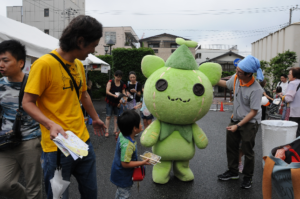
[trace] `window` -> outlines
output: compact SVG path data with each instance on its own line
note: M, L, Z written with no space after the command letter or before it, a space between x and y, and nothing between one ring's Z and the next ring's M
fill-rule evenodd
M172 49L171 52L172 53L177 49Z
M170 46L170 48L178 48L180 46L176 43L171 43Z
M158 49L153 49L154 51L154 53L158 53Z
M153 48L159 48L160 47L159 43L150 43L149 42L148 47Z
M49 17L49 9L47 8L45 9L44 10L44 17Z
M49 35L49 29L45 29L44 32L45 33Z
M110 41L108 40L112 40L116 45L116 32L105 32L105 44L106 44Z
M201 59L201 55L202 57L201 53L197 53L196 55L195 53L195 59Z

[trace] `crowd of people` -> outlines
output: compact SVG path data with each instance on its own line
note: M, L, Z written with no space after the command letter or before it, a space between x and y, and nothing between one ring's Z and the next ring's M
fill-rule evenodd
M42 198L42 176L44 179L47 198L54 198L50 181L53 177L59 160L62 170L63 179L69 181L72 174L76 178L81 198L97 199L97 181L95 153L85 124L80 102L92 120L92 124L95 135L109 137L110 133L108 129L112 116L114 116L114 129L113 134L118 138L110 178L111 182L117 186L116 198L129 198L132 181L133 168L138 166L149 165L149 159L138 161L135 137L143 130L141 118L145 129L152 122L153 116L148 110L142 97L144 87L137 79L137 75L133 70L129 74L129 80L126 84L122 81L123 73L117 69L114 74L114 78L108 81L106 89L106 118L105 123L101 120L95 110L89 93L93 82L86 82L84 68L80 60L84 60L89 53L93 53L102 35L102 24L92 17L86 16L78 16L72 20L63 32L59 42L59 48L41 57L34 62L28 77L22 70L25 64L26 54L25 46L15 40L8 40L0 43L0 71L3 76L0 80L1 136L15 129L16 115L21 115L21 134L22 140L18 146L6 148L2 142L0 148L0 193L11 198ZM255 137L262 119L261 112L261 99L263 95L268 95L254 78L253 74L257 72L257 79L263 82L263 76L258 59L252 56L248 56L239 63L234 76L227 82L220 80L218 85L234 91L234 105L233 114L227 127L226 142L226 148L228 164L228 170L218 176L219 180L239 179L239 157L242 151L245 157L245 165L242 170L244 177L241 188L251 188L254 166L254 153ZM300 123L300 67L289 69L288 82L284 74L278 86L282 88L277 90L277 97L282 98L284 119ZM59 151L52 140L60 134L67 138L66 130L70 130L89 146L88 155L81 159L75 161L71 156L67 157ZM22 171L26 182L26 188L18 182L19 176ZM68 189L63 193L63 198L68 199ZM24 96L20 94L24 86ZM298 125L297 136L300 134Z

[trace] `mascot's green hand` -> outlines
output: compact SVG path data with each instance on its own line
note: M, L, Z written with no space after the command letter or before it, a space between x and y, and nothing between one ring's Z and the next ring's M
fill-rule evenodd
M142 145L146 147L148 147L152 146L156 143L159 138L160 132L160 124L159 120L155 120L145 129L142 135L140 140Z
M200 127L195 123L192 126L193 132L193 136L196 146L200 149L205 149L208 144L208 140L206 135Z

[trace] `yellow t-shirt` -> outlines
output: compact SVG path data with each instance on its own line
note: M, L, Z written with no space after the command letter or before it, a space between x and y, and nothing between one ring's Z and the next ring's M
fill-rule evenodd
M25 90L25 92L37 95L39 96L37 100L37 105L44 115L62 127L65 131L70 130L85 142L89 139L89 134L84 122L84 118L76 92L72 80L61 64L50 54L46 54L34 62L31 68L27 84ZM79 88L80 100L82 92L87 90L85 74L84 68L81 62L77 59L72 63L65 60L54 50L50 52L55 54L67 65ZM57 151L57 147L50 138L50 131L46 129L43 125L40 125L42 134L41 144L44 152L50 152Z

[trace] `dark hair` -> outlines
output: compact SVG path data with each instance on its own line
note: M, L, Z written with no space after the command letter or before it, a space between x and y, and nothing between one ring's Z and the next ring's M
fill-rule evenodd
M266 80L261 81L259 82L262 88L264 88L266 84Z
M130 71L129 74L129 76L132 74L136 76L136 73L134 71Z
M124 136L130 136L132 133L134 127L139 128L140 122L140 116L133 110L126 110L118 117L117 122L118 126L120 130Z
M118 96L118 97L118 99L120 99L124 97L125 96L127 96L122 93Z
M276 93L281 93L282 91L282 87L280 86L279 85L276 89Z
M114 76L121 76L122 77L123 76L123 72L121 70L117 70L116 72L115 70Z
M24 65L21 69L22 71L25 65L26 59L26 51L25 46L20 43L19 41L15 40L7 40L0 43L0 54L5 54L3 53L8 52L18 61L22 60L24 61Z
M75 17L63 31L61 36L59 40L59 45L63 51L68 52L75 49L79 49L79 47L77 43L79 38L83 37L84 41L84 45L85 47L89 45L91 43L101 38L102 36L102 30L103 28L101 23L99 22L94 18L89 16L80 15L76 17Z
M281 74L280 77L283 76L285 78L287 78L287 75L285 74Z
M292 76L297 79L300 79L300 67L295 67L290 69L292 72Z

